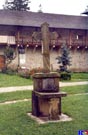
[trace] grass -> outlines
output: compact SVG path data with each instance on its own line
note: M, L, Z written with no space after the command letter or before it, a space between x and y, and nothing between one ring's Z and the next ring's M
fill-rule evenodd
M76 135L78 131L78 130L83 129L88 129L88 95L82 95L80 96L68 96L67 98L63 98L63 103L62 108L63 112L69 115L73 118L73 120L69 122L51 123L46 124L42 125L37 124L36 122L29 117L27 116L27 112L30 112L31 110L31 102L23 102L14 104L4 105L0 105L0 135Z
M74 135L78 134L78 130L84 130L88 129L88 95L76 95L76 96L73 94L84 93L88 93L88 85L83 85L79 86L63 87L62 86L61 91L64 91L68 93L68 96L62 99L62 112L69 115L74 120L67 122L51 123L40 125L28 116L27 117L27 112L31 112L31 101L24 102L20 102L13 104L3 104L5 105L0 104L0 135ZM15 76L7 76L9 75L4 76L3 74L0 74L0 82L1 87L4 86L9 86L13 85L13 84L17 86L22 85L29 85L26 83L31 83L33 82L29 79L19 78L21 77ZM5 101L22 99L27 98L31 98L31 91L19 91L15 92L5 93L0 93L0 102L4 102ZM82 78L87 78L86 74L84 74L85 77L82 77L83 74L82 73L80 78L84 79ZM74 79L76 79L76 73L74 76ZM3 84L2 86L1 84L2 82ZM8 78L7 79L7 80L4 79ZM10 79L10 80L8 79L9 77ZM22 79L22 81L19 80ZM16 80L18 79L19 81ZM13 79L14 77L15 79ZM13 81L14 80L14 84ZM72 95L69 95L70 94Z
M31 91L27 90L23 91L19 91L11 92L7 93L9 92L5 93L0 93L0 103L7 101L20 100L24 99L28 99L31 98Z
M32 85L33 83L32 79L29 79L23 78L17 75L11 75L0 73L0 87L4 87L15 86L21 86ZM76 81L88 81L88 73L72 73L72 77L71 82Z
M72 77L71 75L72 79L71 81L86 81L87 80L88 82L88 73L72 73Z
M30 90L27 90L23 91L19 91L11 92L7 93L9 92L5 93L0 93L0 102L10 101L15 100L21 100L26 98L27 99L31 98L31 91ZM80 86L67 86L69 87L66 86L61 88L61 91L67 92L68 96L70 94L77 94L82 93L80 94L84 93L88 93L88 85L82 85Z
M32 85L32 80L30 79L26 79L21 77L17 75L11 75L0 73L0 87L4 87L15 86L21 86Z
M27 90L23 91L19 91L11 92L7 93L9 92L5 93L0 93L0 102L10 101L14 100L18 100L22 99L20 100L27 98L31 98L31 91ZM80 86L67 86L69 87L66 86L61 88L61 91L67 92L68 96L70 94L77 94L82 93L80 94L84 93L88 93L88 85L82 85Z
M75 94L84 93L88 93L88 85L80 85L78 86L66 86L61 88L61 91L64 91L68 93L69 94Z

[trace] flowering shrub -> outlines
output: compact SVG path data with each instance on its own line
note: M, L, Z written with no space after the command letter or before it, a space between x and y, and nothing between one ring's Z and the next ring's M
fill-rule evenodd
M29 69L25 68L19 68L18 71L18 75L25 78L30 78L30 76Z

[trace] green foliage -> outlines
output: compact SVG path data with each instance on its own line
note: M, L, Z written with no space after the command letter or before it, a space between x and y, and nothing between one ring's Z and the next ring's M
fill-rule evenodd
M6 0L4 7L4 9L15 10L22 11L26 11L31 9L28 7L29 2L30 4L29 0Z
M2 72L10 75L13 75L17 73L18 72L9 68L5 70Z
M14 49L12 47L8 46L7 46L4 51L5 60L6 66L6 70L8 67L8 66L12 61L13 60L16 58L16 54ZM5 71L5 70L4 69L4 71Z
M68 47L66 46L68 45L63 44L63 46L61 48L61 56L59 56L56 58L58 62L57 62L59 65L60 70L59 68L60 73L61 72L65 72L63 71L68 72L67 67L68 66L72 65L71 64L71 60L70 62L71 57L69 56L70 52Z
M60 79L63 80L70 80L71 79L71 75L69 70L67 69L69 65L70 67L71 63L71 60L70 62L71 57L69 56L70 52L69 47L68 49L67 45L63 44L63 46L61 48L61 56L59 56L55 59L57 59L57 63L59 64L59 70L56 70L60 72Z
M71 73L65 72L61 72L60 75L60 80L71 80Z
M31 77L30 76L29 69L25 68L19 68L18 71L18 75L22 77L27 78L27 79Z
M4 55L6 59L12 60L14 55L14 49L8 46L7 46L4 52Z

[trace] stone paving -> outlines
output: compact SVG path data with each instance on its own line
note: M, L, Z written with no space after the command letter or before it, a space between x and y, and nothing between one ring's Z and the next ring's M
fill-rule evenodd
M2 102L1 101L0 105L13 104L20 102L24 102L31 101L31 99L24 99L20 100L15 100Z
M31 85L27 86L18 86L14 87L16 86L12 87L1 87L0 89L0 93L9 92L15 91L28 90L33 90L33 86ZM60 82L59 86L60 84L60 87L69 86L82 85L87 85L88 83L88 81L84 81L86 82Z
M31 85L27 86L20 86L8 87L4 87L0 88L0 93L9 92L17 91L28 90L33 90L33 86Z
M24 86L10 87L4 87L0 88L0 93L10 92L15 91L28 90L33 90L33 86L32 85L30 86ZM69 86L82 85L87 85L88 83L88 81L84 81L86 82L69 82L71 83L67 82L63 83L64 82L60 82L60 87ZM23 101L27 102L25 101L31 101L31 99L22 99L24 100L20 100L8 101L0 103L0 105L5 104L13 104L19 102L25 102ZM76 95L81 95L86 94L87 96L88 93L80 93L78 94L73 94ZM70 94L70 96L71 96L71 95Z

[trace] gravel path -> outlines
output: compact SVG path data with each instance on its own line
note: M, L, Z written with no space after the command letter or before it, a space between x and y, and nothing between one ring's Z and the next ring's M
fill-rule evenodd
M15 91L28 90L33 90L33 86L31 85L29 86L23 86L9 87L1 87L0 89L0 93L9 92ZM60 87L69 86L82 85L87 85L88 83L88 81L84 81L86 82L60 82L59 86L60 84Z

